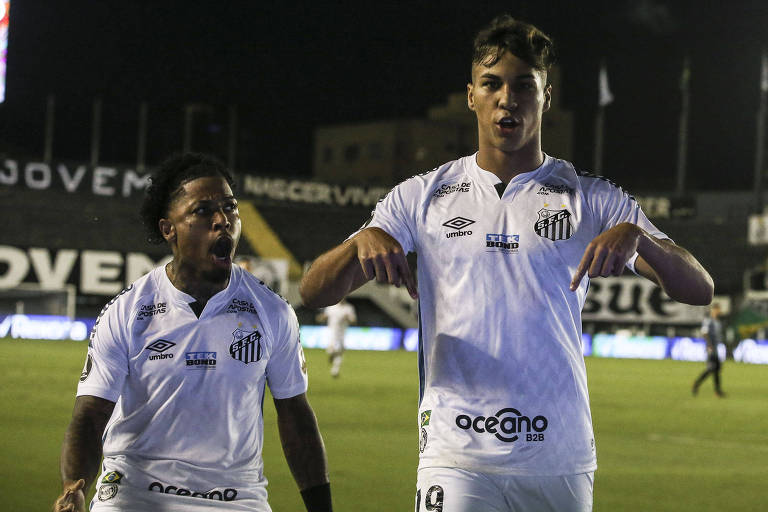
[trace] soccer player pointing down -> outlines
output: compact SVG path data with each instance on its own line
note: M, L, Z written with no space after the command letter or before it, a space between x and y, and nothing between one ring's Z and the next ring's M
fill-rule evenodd
M552 88L546 76L554 60L553 41L536 27L502 15L476 36L466 102L477 118L479 151L400 183L378 204L368 224L340 245L318 257L302 280L300 291L306 306L317 308L333 304L368 280L406 287L413 298L419 298L420 330L419 358L420 392L418 423L420 457L416 493L416 510L449 512L528 511L591 511L596 453L581 340L581 314L590 278L620 275L625 267L661 286L672 299L691 304L709 304L713 294L712 278L690 253L675 244L648 220L633 197L611 182L576 170L572 164L541 152L541 120L550 107ZM405 257L408 252L418 253L418 288Z
M104 307L93 330L71 420L64 439L61 456L62 493L54 505L54 512L84 512L86 491L95 481L96 491L90 511L146 512L151 511L240 511L269 512L262 458L264 392L268 385L273 396L282 448L309 512L331 512L331 499L324 447L313 412L306 398L307 378L297 319L290 305L252 275L232 263L242 229L231 174L220 162L201 154L185 154L167 160L153 176L141 212L152 241L168 243L174 255L170 263L158 267L129 286Z

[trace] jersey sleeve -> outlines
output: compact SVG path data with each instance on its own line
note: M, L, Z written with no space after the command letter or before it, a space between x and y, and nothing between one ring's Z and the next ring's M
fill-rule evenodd
M306 370L306 362L300 341L298 320L292 308L286 304L286 308L280 322L273 331L275 337L273 345L273 350L266 367L266 373L268 385L274 398L279 399L289 398L306 392L308 380Z
M618 186L603 178L590 177L591 184L587 187L587 200L596 218L600 233L604 232L621 223L626 222L637 225L650 235L658 239L671 239L651 222L644 213L635 198ZM626 265L633 273L637 273L635 267L635 263L639 255L635 253L629 260Z
M126 318L130 318L130 314L123 311L119 300L106 306L99 317L91 333L85 365L77 389L77 396L90 395L116 402L120 395L125 379L129 372Z
M405 253L413 252L415 248L415 207L419 200L421 189L421 184L416 178L412 178L394 187L378 204L373 211L370 221L362 227L378 227L385 231L399 242Z

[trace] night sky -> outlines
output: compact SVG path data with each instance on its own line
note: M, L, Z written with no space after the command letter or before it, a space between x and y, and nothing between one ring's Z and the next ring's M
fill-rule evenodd
M706 2L639 1L525 2L208 2L204 8L197 2L51 2L12 0L6 103L0 107L0 149L13 158L41 156L45 96L56 94L57 110L54 160L89 160L91 101L97 96L103 97L102 161L131 164L135 161L138 102L149 101L149 164L155 163L171 150L181 148L182 104L195 102L213 105L211 119L225 126L227 105L237 105L242 130L239 163L250 171L273 175L310 176L313 129L319 125L426 116L427 108L466 88L473 35L497 14L508 13L536 24L557 41L562 69L562 104L576 114L575 163L584 168L592 167L593 123L597 100L597 74L600 58L606 59L614 103L606 108L604 173L634 191L672 189L677 156L677 123L680 107L679 77L684 54L691 58L691 107L688 164L689 186L695 189L747 189L752 185L761 47L768 47L768 2L721 2L725 7L702 7ZM224 132L210 136L223 140Z

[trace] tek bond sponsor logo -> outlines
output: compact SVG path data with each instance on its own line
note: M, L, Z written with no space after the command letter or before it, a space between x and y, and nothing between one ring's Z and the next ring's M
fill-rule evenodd
M173 494L181 496L187 496L206 499L222 501L234 501L239 491L232 488L228 488L221 490L216 489L206 492L196 491L171 485L165 486L161 483L156 481L149 485L148 490L169 494Z
M497 252L514 253L519 251L519 245L520 235L515 234L511 235L505 234L498 234L488 233L486 236L486 252Z
M515 408L503 408L492 416L478 416L474 418L465 414L457 415L456 420L456 425L463 430L471 430L480 434L491 434L501 441L510 443L518 440L523 433L527 441L544 441L544 432L547 428L549 422L545 416L539 415L533 418L523 415Z
M216 368L217 360L217 352L187 352L185 355L186 366L188 369L201 370L213 370Z

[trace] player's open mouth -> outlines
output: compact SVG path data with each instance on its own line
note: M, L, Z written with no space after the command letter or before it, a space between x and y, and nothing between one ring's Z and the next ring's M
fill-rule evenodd
M505 117L499 120L497 124L503 129L513 129L520 125L520 121L515 118L511 117Z
M229 237L225 235L221 235L213 244L211 252L213 253L214 259L217 263L226 264L231 263L231 254L234 244L233 240Z

